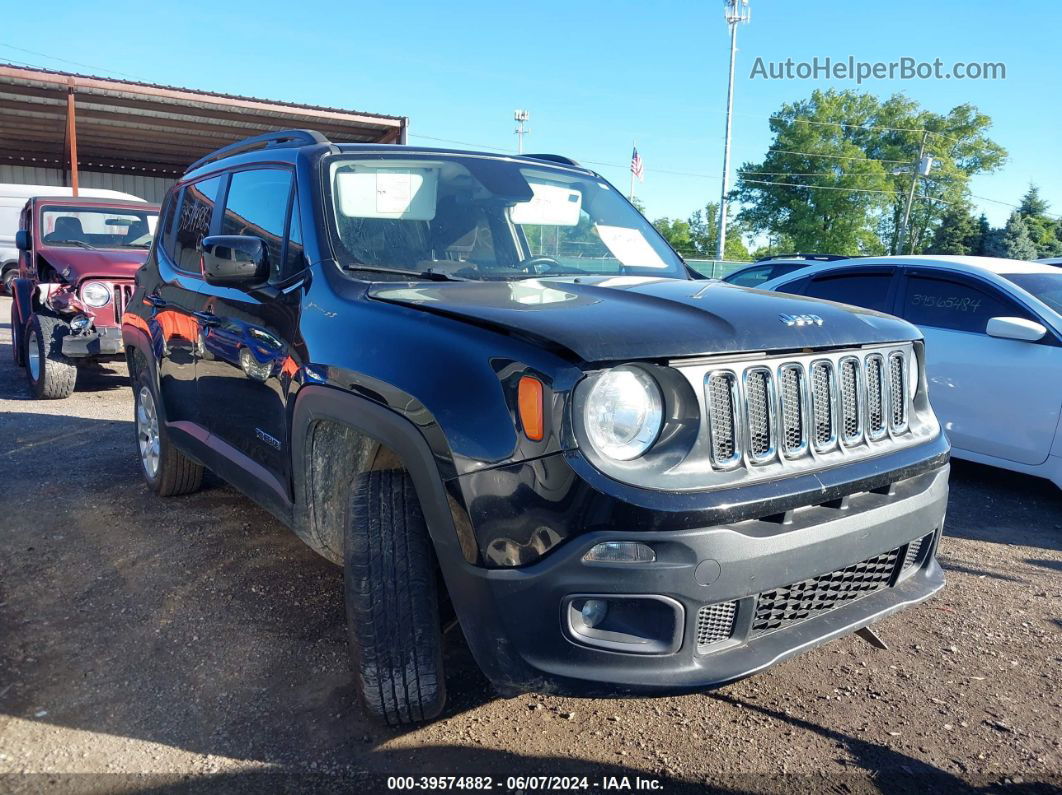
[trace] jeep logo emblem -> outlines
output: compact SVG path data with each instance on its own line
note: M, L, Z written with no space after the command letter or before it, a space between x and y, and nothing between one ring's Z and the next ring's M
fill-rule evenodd
M788 327L798 327L814 325L819 326L823 326L823 320L820 316L812 314L800 314L796 315L784 314L780 314L779 319Z

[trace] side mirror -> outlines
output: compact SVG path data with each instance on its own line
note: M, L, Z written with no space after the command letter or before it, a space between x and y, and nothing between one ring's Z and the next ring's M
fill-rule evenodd
M15 235L15 244L17 249L21 251L30 251L32 248L32 243L29 231L27 230L18 230Z
M220 235L204 237L200 244L203 260L203 274L206 282L213 285L248 288L259 286L268 281L270 270L266 245L260 238L253 236L227 236Z
M990 319L987 324L986 333L991 337L1024 341L1036 341L1042 339L1047 333L1046 327L1034 321L1016 317L996 317Z

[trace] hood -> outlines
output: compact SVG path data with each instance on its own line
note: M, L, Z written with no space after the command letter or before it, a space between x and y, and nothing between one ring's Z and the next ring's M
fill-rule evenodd
M61 274L69 267L71 272L67 279L70 283L75 284L86 277L95 277L105 280L131 280L146 260L148 253L148 249L110 250L94 250L71 247L39 247L38 252Z
M584 361L615 361L633 359L659 359L758 351L774 351L887 343L920 338L919 331L903 320L876 312L826 301L733 286L719 281L693 281L623 277L560 277L506 282L446 282L414 285L374 284L369 291L369 297L517 332L566 348ZM819 316L823 324L788 325L783 317L808 314Z

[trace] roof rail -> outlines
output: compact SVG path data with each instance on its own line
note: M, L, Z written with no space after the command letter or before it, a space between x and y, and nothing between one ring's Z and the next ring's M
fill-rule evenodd
M755 260L755 262L761 262L779 259L798 259L810 261L825 262L847 259L857 258L857 256L828 254L779 253L761 257Z
M270 132L246 138L216 150L191 164L184 172L188 173L214 161L245 152L260 149L292 147L325 143L330 143L326 137L317 131L305 129L288 129Z
M578 162L565 156L553 154L529 154L522 156L527 158L548 161L582 168Z

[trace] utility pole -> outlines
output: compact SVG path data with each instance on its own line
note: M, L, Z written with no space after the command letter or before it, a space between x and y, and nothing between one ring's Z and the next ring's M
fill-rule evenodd
M901 254L906 242L910 241L910 253L913 254L915 242L909 231L910 217L915 193L919 176L927 176L931 165L931 159L927 162L925 151L927 146L929 131L924 131L917 161L911 169L912 177L896 252Z
M724 12L725 18L730 27L731 43L727 105L722 188L719 212L717 259L721 261L724 257L727 220L727 196L729 192L730 157L733 101L734 80L737 48L737 28L740 23L749 21L750 17L749 0L725 0L726 5Z
M522 155L524 150L523 143L524 135L531 131L525 129L525 124L529 118L529 114L528 110L518 109L514 111L514 120L519 124L515 132L518 138L518 153Z

